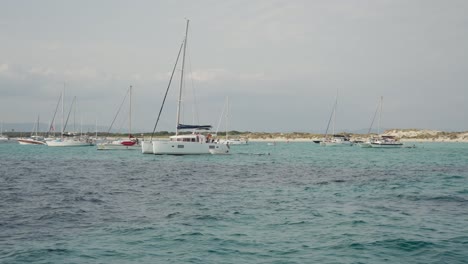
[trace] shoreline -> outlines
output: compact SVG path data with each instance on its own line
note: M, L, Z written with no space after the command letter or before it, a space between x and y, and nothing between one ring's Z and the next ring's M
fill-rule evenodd
M443 138L423 139L419 139L403 138L399 140L404 143L468 143L468 139L453 139ZM314 143L313 141L321 140L323 138L297 138L293 139L283 138L276 138L262 139L254 138L250 139L249 137L248 141L251 142L266 142L264 143L273 142L279 142L283 143L296 142L307 142Z

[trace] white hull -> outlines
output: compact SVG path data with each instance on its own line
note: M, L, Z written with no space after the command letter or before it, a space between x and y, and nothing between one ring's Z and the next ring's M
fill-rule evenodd
M371 142L371 147L374 148L399 148L403 147L403 144L402 143L388 144L372 143Z
M17 140L20 145L44 145L47 144L43 141L40 141L32 139L19 139Z
M353 143L349 142L322 142L324 141L320 142L320 145L325 146L336 146L340 147L349 146L353 146Z
M136 144L132 146L127 146L120 144L104 143L100 143L102 144L97 144L97 150L140 150L141 148L141 146L137 144Z
M52 141L47 141L46 144L51 147L78 147L87 146L91 146L93 145L89 142L76 140L56 140Z
M157 155L192 155L215 154L229 154L230 150L228 145L222 144L210 143L198 142L164 141L152 141L153 153Z
M143 154L154 154L153 151L153 141L142 141L141 144L141 149Z
M243 140L220 140L219 143L221 144L238 145L247 145L248 143L247 141Z
M371 148L372 147L371 143L359 143L358 145L362 148Z

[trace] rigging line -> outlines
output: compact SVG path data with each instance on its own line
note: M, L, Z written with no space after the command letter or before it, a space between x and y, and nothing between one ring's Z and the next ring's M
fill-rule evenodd
M69 118L72 110L74 106L76 100L76 96L74 96L69 112L65 123L64 126L62 133L62 135L64 134Z
M62 96L62 95L61 93L55 110L55 111L49 127L49 131L46 133L49 134L51 132L53 127L57 111L58 111L58 107L59 107ZM54 130L55 132L55 127Z
M325 139L327 137L329 128L332 118L335 113L337 103L337 99L336 98L335 105L334 103L332 114L331 114L328 122L326 131L325 135Z
M192 65L191 53L190 50L187 53L190 75L190 79L191 83L193 103L192 109L193 119L194 124L200 124L198 112L198 107L197 100L195 92L195 84L193 76ZM188 48L189 50L190 48L190 47Z
M226 101L223 107L223 109L220 117L218 123L216 130L216 135L218 134L219 128L222 120L224 116L224 113L227 107L227 101Z
M180 57L181 52L185 42L185 38L184 40L181 44L176 60L171 76L165 93L161 106L157 119L152 132L150 140L152 140L153 137L158 123L164 106L171 83Z
M33 123L33 127L31 132L31 136L35 135L34 134L34 132L36 128L36 123L37 121Z
M379 102L376 109L373 117L372 120L371 124L368 131L368 134L370 134L372 129L373 125L374 122L379 109L380 104L380 100Z
M380 134L381 120L382 115L383 101L383 96L381 96L380 101L380 111L379 115L378 128L378 134Z
M129 111L129 110L123 113L124 115L122 116L124 116L121 120L117 120L120 121L117 131L120 134L122 134L123 129L125 125L129 119L129 115L128 117Z
M124 104L128 94L129 94L129 90L128 90L121 104L120 105L116 114L114 117L114 118L107 132L107 134L110 134L110 130L111 130L113 125L116 120L117 117L123 105Z
M177 116L176 125L177 123L176 130L176 137L179 133L179 128L181 111L182 96L183 96L182 92L184 87L184 74L185 66L186 50L188 39L188 35L189 21L187 18L186 22L185 39L185 41L183 47L183 52L181 70L180 80L179 93L177 104Z

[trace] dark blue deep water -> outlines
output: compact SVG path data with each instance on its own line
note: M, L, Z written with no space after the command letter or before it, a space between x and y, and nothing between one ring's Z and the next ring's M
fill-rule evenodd
M232 156L164 156L144 155L137 151L97 151L94 147L74 148L53 148L45 146L23 146L16 143L0 143L0 263L468 263L468 143L422 143L411 149L364 149L357 147L324 147L311 143L279 143L275 146L259 143L234 147Z

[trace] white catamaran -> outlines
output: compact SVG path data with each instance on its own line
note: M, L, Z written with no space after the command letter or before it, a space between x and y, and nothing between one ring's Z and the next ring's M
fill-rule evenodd
M163 101L153 133L154 134L167 94L169 88L176 68L181 51L183 50L181 73L177 109L176 135L170 137L169 140L156 140L146 141L142 142L142 153L152 153L158 155L189 155L212 154L230 154L230 149L229 145L223 144L218 144L211 134L204 135L198 131L203 130L210 130L212 125L191 125L181 124L180 119L181 113L182 91L184 84L184 72L188 30L189 26L189 20L187 20L184 40L179 50L175 66L171 76L166 94ZM192 134L179 134L180 130L193 130Z

